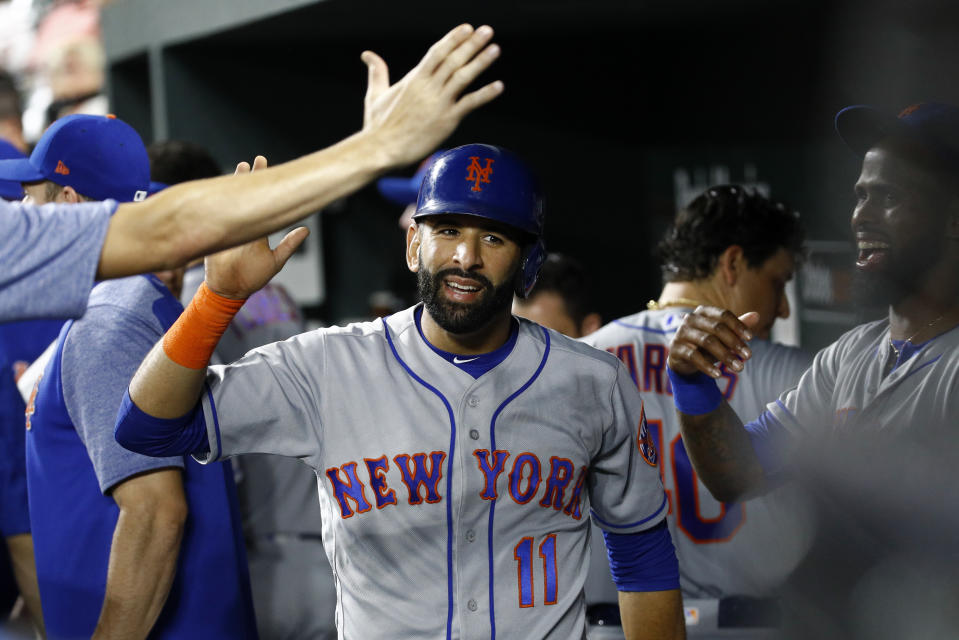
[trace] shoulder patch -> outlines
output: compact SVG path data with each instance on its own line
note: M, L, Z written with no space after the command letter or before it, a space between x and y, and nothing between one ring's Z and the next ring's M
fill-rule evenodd
M648 428L645 412L643 403L641 406L641 412L637 440L638 449L645 461L652 466L657 466L658 462L658 453Z

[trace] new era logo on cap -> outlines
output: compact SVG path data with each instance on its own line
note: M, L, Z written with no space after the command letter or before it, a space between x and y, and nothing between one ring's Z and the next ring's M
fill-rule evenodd
M62 118L51 125L41 138L29 159L0 161L0 178L24 183L47 180L63 186L70 186L80 195L96 200L114 199L123 202L133 201L149 191L150 177L149 159L142 141L134 129L121 120L112 117L78 114Z

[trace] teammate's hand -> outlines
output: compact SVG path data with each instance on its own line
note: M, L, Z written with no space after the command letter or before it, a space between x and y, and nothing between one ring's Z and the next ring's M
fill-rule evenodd
M298 227L287 234L274 250L270 248L268 238L265 237L240 246L205 257L205 278L208 287L216 293L225 297L237 299L245 299L263 287L274 275L280 271L289 258L310 233L306 227ZM242 162L237 165L236 174L245 174L266 168L267 160L262 156L256 156L251 170L249 163Z
M682 375L692 375L698 370L716 379L722 374L716 363L724 363L729 370L736 372L742 371L744 363L752 355L747 343L753 337L749 329L758 325L759 316L758 312L749 312L737 318L731 311L714 307L700 306L686 316L670 345L668 365L673 371Z
M474 30L471 25L463 24L452 30L432 46L419 63L397 83L390 85L388 67L383 59L371 51L364 51L361 58L368 68L368 84L364 108L364 131L376 133L385 153L389 154L390 164L401 165L411 163L424 157L444 140L467 114L498 96L503 90L503 82L496 81L468 94L460 95L499 55L499 47L491 42L493 29L485 25Z

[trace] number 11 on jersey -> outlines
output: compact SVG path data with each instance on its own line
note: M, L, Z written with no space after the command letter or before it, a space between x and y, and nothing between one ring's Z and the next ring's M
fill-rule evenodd
M517 563L519 603L520 608L534 607L534 589L533 548L535 541L533 537L523 537L514 549L514 558ZM539 556L543 562L545 605L555 605L557 601L556 540L556 534L550 534L543 539L539 546Z

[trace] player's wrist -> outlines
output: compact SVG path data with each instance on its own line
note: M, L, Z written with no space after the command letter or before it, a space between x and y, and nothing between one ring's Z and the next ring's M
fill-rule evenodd
M414 161L406 158L408 151L387 124L377 122L367 124L358 132L343 141L343 146L348 147L356 171L363 176L378 176Z
M680 412L689 415L705 415L718 409L724 399L715 379L699 371L692 374L686 375L676 372L668 366L666 368L672 388L674 404Z
M221 300L238 301L243 302L251 296L253 292L233 291L216 285L212 285L205 281L202 286L208 293L215 296L214 300Z
M192 369L202 369L206 367L220 339L235 315L243 305L246 299L234 299L218 294L203 282L190 303L175 323L165 335L163 341L163 349L168 358L177 364Z

